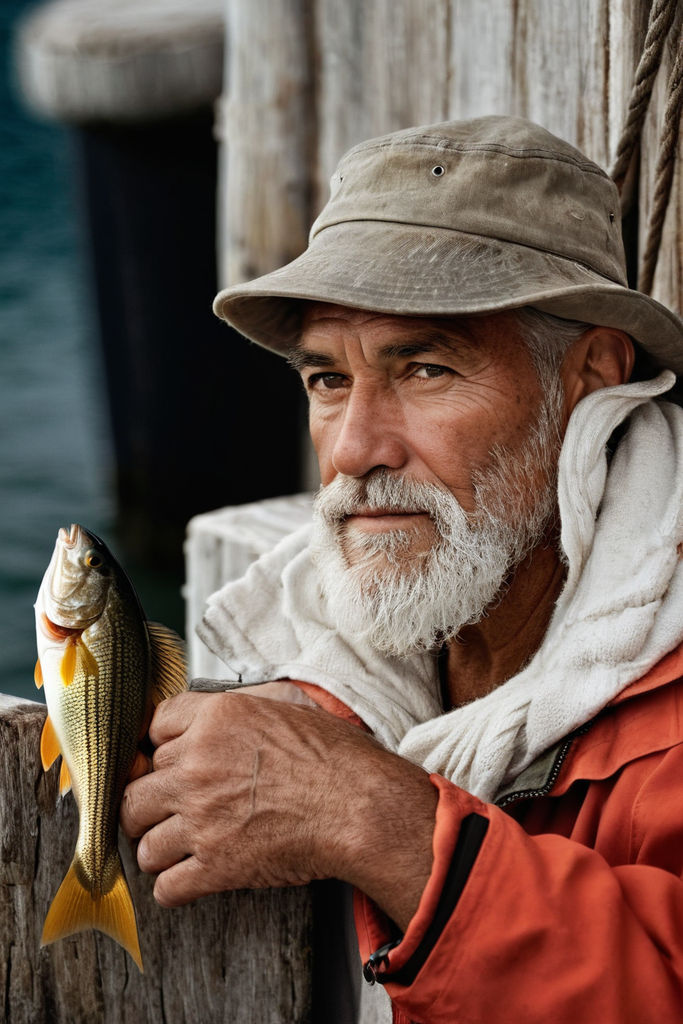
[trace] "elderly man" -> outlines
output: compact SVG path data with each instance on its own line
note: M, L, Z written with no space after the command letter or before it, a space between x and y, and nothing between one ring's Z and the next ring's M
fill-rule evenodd
M153 771L128 786L121 815L144 870L158 873L154 894L165 907L228 888L290 885L333 876L354 885L356 922L366 979L387 986L397 1021L678 1021L683 1013L683 588L683 412L663 396L683 369L683 324L668 309L626 287L616 189L604 173L574 148L523 119L493 117L412 129L361 144L342 159L305 254L279 271L220 293L215 309L246 336L288 357L303 379L322 482L312 528L296 533L211 599L199 633L251 692L189 693L162 704L152 721ZM247 381L258 417L259 381Z

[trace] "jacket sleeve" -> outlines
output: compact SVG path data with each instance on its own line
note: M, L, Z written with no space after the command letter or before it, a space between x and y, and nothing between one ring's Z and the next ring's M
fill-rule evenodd
M400 943L393 948L388 924L370 901L358 893L355 918L364 962L380 950L365 977L384 983L396 1009L417 1024L439 1024L511 1022L567 1024L642 1024L683 1020L683 751L679 746L662 756L637 788L630 808L621 806L629 837L628 863L611 864L599 851L562 834L530 834L498 807L480 802L439 776L430 777L440 793L435 830L433 871L416 913ZM610 829L609 810L597 829ZM469 845L462 842L463 831L470 833Z

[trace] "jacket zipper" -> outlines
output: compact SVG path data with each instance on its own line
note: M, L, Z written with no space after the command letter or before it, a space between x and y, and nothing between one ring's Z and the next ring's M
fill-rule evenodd
M558 751L546 781L542 787L534 789L520 790L510 793L494 803L501 808L505 808L514 802L524 799L531 799L548 795L556 782L571 746L576 738L588 732L593 723L589 722L577 729L567 738Z

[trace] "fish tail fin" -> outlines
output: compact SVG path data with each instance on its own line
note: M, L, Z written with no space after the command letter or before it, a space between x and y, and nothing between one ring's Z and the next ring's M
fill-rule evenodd
M100 896L93 896L80 880L75 857L56 894L45 919L41 941L41 947L57 940L91 928L96 929L110 936L131 955L142 973L143 967L134 908L118 852L115 852L116 860L114 884L107 893Z

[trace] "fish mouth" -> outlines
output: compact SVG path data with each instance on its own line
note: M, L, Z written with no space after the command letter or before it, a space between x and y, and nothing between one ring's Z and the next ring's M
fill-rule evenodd
M82 554L91 544L88 532L77 523L72 523L69 528L60 526L52 558L45 577L44 607L45 617L43 628L45 634L55 640L62 640L71 635L71 630L82 632L98 620L105 601L87 585L88 570L82 563Z
M71 550L75 548L79 541L81 532L81 527L75 523L70 526L68 533L65 527L60 527L58 534L59 541L67 548Z

